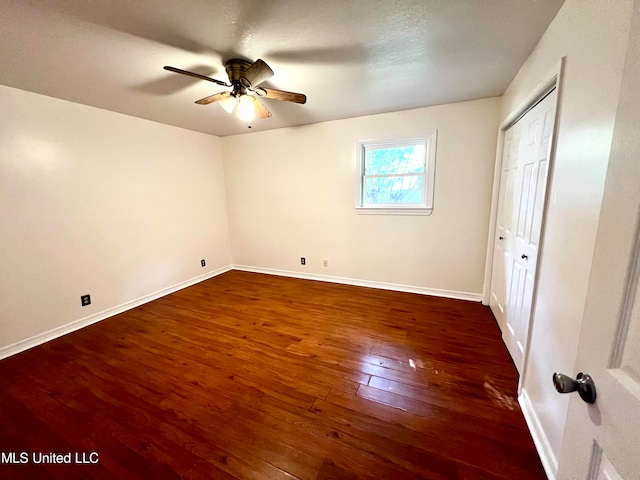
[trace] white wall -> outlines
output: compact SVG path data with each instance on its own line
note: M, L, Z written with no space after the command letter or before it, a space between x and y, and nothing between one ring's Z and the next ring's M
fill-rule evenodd
M7 346L69 323L167 288L231 264L224 180L219 138L6 87L0 86L1 123L0 130L0 348ZM80 297L91 293L92 305L81 308ZM204 269L199 265L202 258L208 262Z
M414 287L480 294L482 289L500 98L480 100L222 138L233 257L235 264L286 271L404 285ZM434 212L431 216L357 215L355 209L357 144L359 140L404 136L413 137L427 134L438 129ZM307 266L300 266L300 257L307 257ZM329 267L322 267L323 258L329 261Z
M539 269L538 292L529 347L530 355L523 381L523 393L530 401L531 413L538 423L543 457L554 473L562 442L569 397L556 394L551 380L554 370L573 375L581 368L575 363L598 220L611 144L632 5L626 0L611 2L567 1L503 96L501 119L518 108L561 59L566 55L565 74L560 101L556 156L550 186L550 201Z

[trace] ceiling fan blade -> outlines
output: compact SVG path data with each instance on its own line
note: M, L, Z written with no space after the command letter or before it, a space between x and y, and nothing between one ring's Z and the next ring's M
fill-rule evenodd
M201 99L195 102L197 104L203 105L207 105L213 103L222 99L232 94L229 92L221 92Z
M243 80L243 84L247 87L254 87L265 81L273 76L274 72L272 70L262 59L259 59L247 68L241 76ZM248 84L244 82L245 79L248 83Z
M164 66L164 69L176 73L178 73L189 76L208 81L218 84L223 86L230 87L231 85L224 82L196 73L184 70L169 66Z
M252 100L253 101L255 106L255 110L254 111L257 117L262 118L262 119L271 117L272 115L271 113L265 106L258 98L253 96L249 96Z
M306 104L306 96L303 94L291 92L268 88L260 88L266 92L266 95L264 97L277 100L288 101L297 103L302 104Z

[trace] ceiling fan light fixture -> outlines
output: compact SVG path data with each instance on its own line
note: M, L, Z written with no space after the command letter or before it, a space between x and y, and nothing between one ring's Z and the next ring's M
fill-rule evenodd
M208 105L218 102L226 112L237 116L241 121L248 122L256 118L264 119L272 117L271 113L261 100L263 98L304 104L307 97L303 94L257 86L272 77L274 72L263 60L259 59L252 63L242 59L232 59L225 62L225 67L230 84L196 73L165 65L165 70L196 78L232 88L232 91L219 92L195 101L199 105Z
M219 101L219 102L222 107L225 110L229 113L233 113L234 110L238 102L236 97L232 95L228 95Z
M244 121L249 121L255 119L255 105L254 100L250 95L242 94L238 99L238 104L237 108L236 113L239 118Z

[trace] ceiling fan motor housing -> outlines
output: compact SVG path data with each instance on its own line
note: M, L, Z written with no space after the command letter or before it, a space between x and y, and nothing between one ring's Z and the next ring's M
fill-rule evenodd
M245 60L239 59L231 59L225 63L225 67L230 83L235 87L234 90L235 92L236 88L244 90L245 86L246 87L250 85L246 85L240 80L244 73L251 64L252 63Z

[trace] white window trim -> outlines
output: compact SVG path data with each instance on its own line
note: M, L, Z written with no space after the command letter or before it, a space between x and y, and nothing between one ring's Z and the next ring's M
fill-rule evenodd
M423 137L368 140L359 141L357 147L356 207L357 214L408 215L431 215L433 211L435 180L435 166L437 131L437 129ZM364 153L366 147L383 147L404 146L414 144L426 144L424 181L426 189L424 203L420 204L395 204L363 205Z

